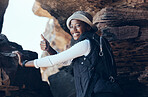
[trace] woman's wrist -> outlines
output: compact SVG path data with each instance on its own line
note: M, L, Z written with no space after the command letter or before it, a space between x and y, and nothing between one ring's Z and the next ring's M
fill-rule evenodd
M25 65L28 61L29 60L24 60L26 61L23 61L21 66L24 67L25 67Z
M49 45L47 52L51 55L57 54L56 50L55 50L50 46Z

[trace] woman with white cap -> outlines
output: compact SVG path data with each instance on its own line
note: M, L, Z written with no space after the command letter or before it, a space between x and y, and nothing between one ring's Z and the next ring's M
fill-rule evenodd
M71 64L73 67L74 77L76 92L76 97L115 97L115 96L112 92L112 90L106 90L108 89L102 90L101 88L105 87L99 84L101 84L98 79L107 79L106 69L104 65L103 64L102 60L99 55L100 47L97 42L92 38L95 36L97 36L97 34L95 33L97 30L96 26L93 25L92 20L92 16L86 12L82 11L78 11L74 13L68 18L66 23L68 28L69 29L72 36L71 44L72 44L71 48L68 49L62 52L57 54L56 52L44 38L40 45L41 45L41 49L49 52L52 55L38 59L30 61L26 61L26 60L22 62L21 55L19 52L14 52L18 55L19 59L19 64L24 67L37 67L35 68L52 66L56 64L57 64L70 60L72 60ZM99 70L96 71L94 68L96 65L96 63L99 67ZM110 60L113 62L114 62L114 60ZM94 75L94 72L97 72L97 74L95 73Z

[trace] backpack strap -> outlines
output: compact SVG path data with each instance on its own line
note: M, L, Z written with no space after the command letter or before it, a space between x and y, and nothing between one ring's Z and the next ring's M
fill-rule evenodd
M105 66L106 66L107 72L109 76L108 76L108 78L111 82L115 82L115 78L114 78L113 71L114 69L113 69L114 68L113 65L114 65L114 62L109 63L111 64L112 68L109 67L108 65L109 65L109 64L107 64L107 62L106 62L106 55L104 55L104 53L103 53L103 48L105 48L107 51L108 52L109 56L111 59L113 61L113 57L110 50L109 50L109 47L108 44L106 43L107 41L103 37L102 34L100 34L100 38L99 38L100 43L98 42L98 40L96 40L95 38L94 39L98 44L100 46L100 52L99 52L99 56L101 57ZM103 47L103 46L105 46ZM111 70L110 70L111 69Z
M93 38L97 43L100 47L100 49L99 56L103 56L105 54L103 54L102 41L102 35L103 35L101 31L100 31L99 35L98 33L94 34L93 33ZM100 42L97 42L99 41L95 39L95 36L96 34L101 37L99 39Z

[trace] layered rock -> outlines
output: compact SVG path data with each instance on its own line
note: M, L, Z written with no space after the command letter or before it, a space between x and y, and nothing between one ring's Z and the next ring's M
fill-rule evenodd
M4 16L5 11L8 5L9 0L1 0L0 3L0 32L1 34L3 24Z
M58 21L61 26L65 31L69 33L65 25L66 18L72 14L74 12L78 10L83 10L88 12L94 16L94 20L93 23L97 25L98 29L101 25L107 27L103 29L103 34L110 42L113 49L113 51L117 65L118 74L119 78L119 81L124 90L126 95L124 96L129 97L133 96L138 97L143 97L147 96L147 89L148 91L147 84L147 77L148 79L147 72L148 74L147 69L148 60L147 62L148 54L147 50L148 46L148 10L147 6L148 6L147 0L93 0L62 0L58 1L54 0L55 1L45 0L35 0L38 1L41 5L41 7L49 12L51 16L55 17ZM58 83L57 79L53 80L55 78L53 77L52 77L51 84L52 86L52 82L57 81ZM56 76L60 75L60 71L59 73L58 73L52 76ZM62 87L61 85L57 85L57 87ZM56 95L54 92L57 90L53 90L53 93ZM59 93L60 95L60 90ZM57 97L59 96L54 96Z
M68 17L74 12L77 10L84 10L88 12L91 12L92 16L93 15L102 8L108 5L114 1L110 0L57 0L59 1L55 0L35 0L41 3L41 7L46 10L53 16L57 19L62 28L66 31L69 32L66 26L65 27L65 22Z
M36 0L33 11L36 15L50 18L51 20L48 21L44 34L47 40L51 42L52 46L60 52L64 50L67 44L69 43L71 36L68 34L69 32L65 24L66 19L74 12L78 10L83 10L88 12L94 16L94 24L96 24L98 28L103 24L106 28L103 29L103 35L110 41L113 51L117 65L118 74L119 78L119 81L125 92L125 97L133 97L131 96L140 97L144 97L148 96L147 91L148 93L148 80L147 82L148 76L148 65L147 67L148 62L147 58L148 58L148 27L148 0ZM75 93L73 81L73 77L65 69L61 69L59 73L58 65L52 68L44 69L43 70L42 74L46 73L45 81L49 76L51 89L54 97L68 97L74 97ZM14 65L15 69L10 69L10 71L16 71L17 66L13 58L15 56L10 53L14 48L16 44L9 42L6 38L6 41L1 41L2 45L0 49L3 50L0 54L0 58L4 59L0 62L0 66L3 66L3 64L7 64L6 66ZM2 28L3 18L4 13L8 3L8 0L1 0L0 3L0 17L0 25L1 23L0 29ZM4 74L8 72L3 72L6 69L4 69L0 71ZM49 55L45 51L43 56ZM22 49L20 45L17 49ZM61 82L63 84L57 84ZM8 60L7 62L3 60ZM11 77L9 74L11 80L12 73ZM9 80L8 83L9 85Z
M33 68L22 68L22 67L18 65L18 56L17 58L16 54L12 53L12 51L20 51L23 55L23 59L26 60L32 60L38 58L38 56L36 52L34 52L27 50L23 50L22 46L17 44L18 43L10 42L5 35L1 34L0 35L0 76L0 91L4 91L3 87L7 88L7 91L15 90L15 87L11 87L12 86L16 86L19 88L16 90L20 90L21 91L16 91L16 94L10 96L19 96L23 97L28 95L28 93L24 94L26 95L20 95L22 94L18 92L20 92L30 91L34 92L33 96L31 96L29 97L34 97L36 95L38 95L40 97L46 97L51 96L50 90L47 83L42 81L40 73L40 70ZM9 89L10 87L12 88L10 89ZM46 92L46 93L44 92L45 90ZM9 95L4 95L7 96Z
M94 22L98 27L102 25L106 26L103 31L103 35L109 40L113 49L113 51L117 65L118 75L120 79L120 83L122 83L122 86L126 94L138 97L142 97L147 94L145 93L140 89L148 90L147 86L146 88L148 81L145 80L148 78L147 74L148 72L146 71L148 66L147 67L148 61L148 50L147 52L148 44L148 37L147 39L148 33L147 34L148 24L148 10L138 7L136 9L132 7L126 6L126 8L119 7L115 8L113 7L105 8L98 12L94 17Z

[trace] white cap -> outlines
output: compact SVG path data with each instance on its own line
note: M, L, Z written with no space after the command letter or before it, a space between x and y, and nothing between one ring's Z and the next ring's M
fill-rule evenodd
M92 19L93 19L91 15L89 13L82 11L78 11L74 13L67 19L67 20L66 24L69 29L70 29L70 21L74 19L82 21L86 23L92 27L92 29L96 30L98 28L92 23Z

